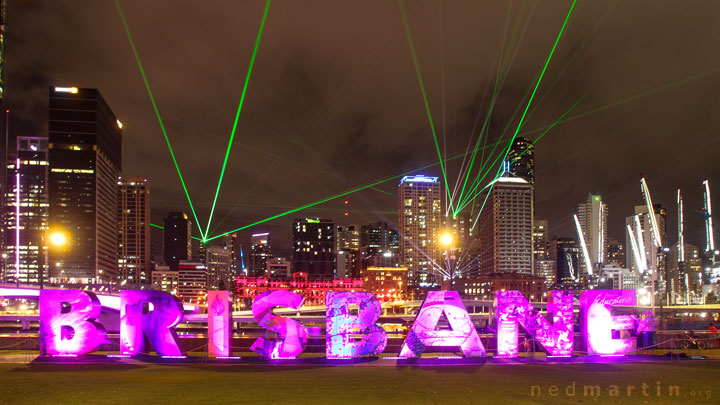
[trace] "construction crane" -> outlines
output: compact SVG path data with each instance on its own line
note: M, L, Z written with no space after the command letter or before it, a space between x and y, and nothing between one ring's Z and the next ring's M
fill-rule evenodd
M642 261L638 246L636 240L634 233L631 226L628 223L626 226L631 246L631 250L639 273L641 274L644 272L646 263Z
M581 226L577 214L573 215L576 226L578 237L580 241L584 259L588 274L589 275L593 275L593 270L586 243L585 242Z
M653 204L647 183L644 177L641 177L641 190L646 203L649 219L650 217L650 224L652 237L649 251L654 252L656 247L658 251L665 249L662 242ZM651 275L651 283L652 289L651 304L653 316L655 312L655 285L658 278L657 275L657 261L651 256L649 271Z
M714 265L715 250L713 230L712 222L711 203L710 191L709 187L709 183L708 179L703 180L704 190L704 209L700 212L705 216L706 239L706 254L712 257L712 264Z

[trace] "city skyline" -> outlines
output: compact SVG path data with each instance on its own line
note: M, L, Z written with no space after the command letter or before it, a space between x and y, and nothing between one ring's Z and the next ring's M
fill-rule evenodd
M306 8L275 3L269 12L245 106L213 224L219 232L243 226L294 207L435 161L432 139L397 6L377 2L361 12L352 5L330 5L322 12L343 16L352 11L339 35L369 52L361 54L343 52L322 34L336 23L305 15L312 28L303 35L288 35L295 26L281 27L290 12L301 18ZM712 54L703 53L706 35L681 15L676 24L644 32L625 20L642 9L641 5L592 4L576 8L539 92L548 94L526 127L534 129L554 120L587 91L589 95L577 106L577 115L651 90L655 92L557 126L535 145L536 217L549 219L549 236L574 236L571 211L589 192L600 194L611 209L608 236L622 240L623 220L642 199L636 181L643 171L657 200L672 213L675 187L682 187L686 200L686 241L702 246L702 218L689 210L701 207L701 179L709 177L711 186L718 181L717 170L702 164L716 139L708 136L716 118L701 118L681 106L704 95L710 110L718 101L705 95L718 79ZM43 100L37 89L53 84L99 87L124 123L124 175L147 175L154 186L153 223L160 223L166 211L189 211L116 9L112 4L89 4L68 14L69 5L59 2L51 4L9 4L7 38L23 45L7 49L8 88L5 105L11 109L10 133L43 136ZM123 2L124 11L180 163L203 227L207 219L215 186L217 175L263 9L260 4L236 6L237 16L193 42L163 44L162 52L154 53L158 40L141 23L151 17L164 37L172 37L193 7L162 18L152 18L162 9ZM443 6L445 16L461 22L444 31L421 23L439 7L405 5L438 134L447 133L448 154L463 148L478 110L487 106L485 78L495 74L508 7L482 6L483 24L473 29L460 14L474 4ZM491 130L501 128L542 63L567 7L559 3L535 9L533 5L511 11L509 30L529 24L517 51L491 122ZM344 219L342 201L332 201L302 214L332 218L339 225L387 220L394 204L393 197L369 189L349 196L350 216ZM246 245L252 232L269 232L276 236L277 246L289 246L291 215L254 227L239 235ZM198 57L186 59L222 33L220 28L233 31L233 52L202 51ZM407 100L380 110L371 90L378 85ZM688 63L670 66L654 63L680 42ZM329 50L338 53L337 64L319 65L324 57L309 41L329 42ZM181 81L161 73L177 56L193 62L180 69ZM611 70L599 55L608 55L611 42L626 56ZM88 52L97 54L100 70L78 64ZM677 120L659 125L660 108L672 108ZM20 34L30 27L47 41L29 41ZM287 94L268 93L268 84L277 78ZM438 57L444 48L449 61L443 78ZM671 19L671 10L661 10L646 19ZM218 17L210 7L192 19ZM393 192L395 181L377 185L378 190ZM222 219L239 200L243 204L221 225ZM221 81L204 78L203 73L215 70ZM60 25L65 33L61 38L48 34ZM602 166L604 176L594 175L593 164ZM416 174L441 175L436 167ZM100 46L113 48L113 54L97 53ZM642 62L630 52L637 48L643 51ZM85 13L104 16L103 21L84 17ZM667 146L678 142L688 146L679 150ZM312 48L307 56L288 59L287 55L299 55ZM634 39L617 45L622 34ZM375 29L364 23L379 17ZM577 79L588 75L594 80L585 84ZM381 43L375 51L362 44ZM669 216L668 229L673 229L674 215ZM712 9L691 14L713 15ZM653 46L638 42L651 37ZM358 146L364 149L362 154L350 152ZM99 32L97 36L81 35L86 31ZM468 46L478 49L467 57ZM607 122L623 123L613 129ZM590 60L598 66L588 71ZM200 137L205 148L196 148Z

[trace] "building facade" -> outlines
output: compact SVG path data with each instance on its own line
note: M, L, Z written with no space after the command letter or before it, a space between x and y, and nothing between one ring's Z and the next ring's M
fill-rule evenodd
M439 239L442 225L441 218L441 187L437 177L419 176L406 176L401 179L398 190L398 197L399 203L398 210L399 220L398 224L400 235L400 264L408 269L408 288L438 286L441 278L437 267L440 261Z
M97 89L66 87L49 87L49 168L50 227L64 229L68 235L69 246L63 250L50 249L50 271L51 281L71 281L83 283L112 283L118 280L118 222L117 181L121 168L121 124Z
M7 283L39 283L39 266L45 261L39 255L47 253L47 248L43 249L41 233L48 229L48 143L46 138L24 137L17 137L17 158L8 160L5 199L5 214L3 219L4 241L2 253L3 269L3 280Z
M192 261L182 260L177 264L178 280L178 292L177 296L181 301L189 303L200 304L206 303L207 283L207 270L204 264L199 261Z
M164 228L163 232L164 240L164 262L173 270L177 270L178 263L182 260L190 260L192 257L192 241L191 237L192 225L187 215L183 212L169 212L164 219Z
M407 299L407 268L401 267L368 267L363 277L365 290L372 293L382 302L388 302L403 301Z
M230 250L222 246L209 246L206 250L205 264L207 275L207 280L206 284L208 289L217 290L226 290L231 288L234 284L234 276L232 273L232 259Z
M303 296L304 298L302 306L324 306L326 293L330 291L363 291L363 279L341 279L311 280L306 273L293 273L292 279L279 279L275 280L264 277L239 277L236 279L235 292L236 308L250 308L255 298L259 295L265 292L277 290L285 290L294 292Z
M479 216L478 226L479 252L478 261L480 274L517 272L515 273L533 274L533 187L529 182L506 171L502 176L498 177L491 186L486 204Z
M513 142L507 156L510 172L516 176L522 178L533 186L535 185L534 160L534 147L529 139L522 137L516 137Z
M607 226L608 209L600 194L589 194L587 200L577 205L576 212L582 231L583 236L588 250L590 262L594 267L592 270L594 274L606 262L608 243ZM584 268L584 261L581 261L581 267Z
M150 184L146 178L135 176L121 176L118 180L118 255L119 283L142 284L147 284L151 282L151 249L150 226Z
M270 242L270 233L258 233L251 236L251 248L249 256L249 276L254 277L261 277L265 275L268 261L273 257L272 254Z
M296 273L300 272L308 275L309 279L313 280L324 279L332 279L335 275L336 260L335 249L335 241L334 237L335 229L332 221L328 219L312 218L305 218L303 219L296 219L293 224L293 239L292 272Z

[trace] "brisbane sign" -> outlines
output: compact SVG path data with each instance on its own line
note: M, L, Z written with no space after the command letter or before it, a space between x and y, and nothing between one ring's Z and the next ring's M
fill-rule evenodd
M572 357L574 350L574 304L572 291L552 291L546 318L517 291L497 291L496 296L497 356L507 358L518 357L519 331L521 327L541 345L550 357ZM105 328L96 321L101 311L100 301L93 293L81 290L63 290L45 289L39 293L39 344L41 356L79 356L96 350L109 342ZM183 305L175 296L164 292L144 290L123 290L120 297L120 356L128 357L149 351L148 343L160 357L183 357L185 353L174 327L183 321ZM386 349L387 333L377 322L381 314L381 302L370 292L328 292L326 298L326 359L348 359L379 356ZM423 302L400 350L399 358L419 358L428 347L458 347L465 357L486 357L487 352L458 293L454 291L430 291ZM617 332L638 329L637 318L630 315L613 315L612 306L636 305L635 291L629 290L587 290L580 293L580 324L588 355L621 356L635 349L635 339ZM302 295L278 289L259 295L252 304L252 316L267 333L255 340L249 349L267 359L289 359L300 355L308 344L305 326L293 319L274 314L273 309L279 307L299 309L303 300ZM230 357L232 329L230 292L226 291L208 291L208 356L222 358ZM444 316L449 326L439 330L438 324Z

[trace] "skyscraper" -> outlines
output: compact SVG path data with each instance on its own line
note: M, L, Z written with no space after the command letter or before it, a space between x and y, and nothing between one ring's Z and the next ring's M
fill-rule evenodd
M205 250L206 257L205 262L207 274L207 289L224 290L231 289L234 285L233 280L234 278L231 271L231 254L229 250L221 246L210 246Z
M183 212L169 212L164 221L164 260L166 265L173 271L177 271L180 260L190 260L192 257L192 245L191 232L192 226L187 215Z
M624 266L626 262L625 255L626 257L626 251L625 246L614 238L609 238L607 246L607 253L606 257L605 262L608 263L614 262L619 264L620 266Z
M237 233L233 232L233 233L222 236L222 243L225 248L230 252L231 258L231 271L234 276L238 276L244 274L244 267L242 261L241 254L242 246L238 237Z
M137 176L121 176L118 181L118 265L120 274L119 281L134 284L146 284L151 283L151 255L150 222L150 184L146 178Z
M602 201L602 197L598 194L588 194L587 200L577 205L576 211L590 258L590 262L595 268L591 270L595 273L597 268L604 263L607 255L607 247L608 243L607 230L607 223L608 209L606 204ZM581 261L581 267L585 268L584 261Z
M508 153L507 160L509 163L511 173L525 180L532 185L535 186L534 159L534 147L530 141L526 138L520 137L516 137L514 140Z
M527 181L506 171L495 180L490 189L488 198L484 208L479 217L478 227L479 251L478 261L480 273L509 272L532 274L533 270L533 186Z
M121 166L121 124L107 104L97 89L69 87L49 87L49 166L50 228L64 228L68 233L69 248L60 250L50 249L50 271L51 281L72 280L82 283L95 282L107 283L116 281L118 276L117 181Z
M334 226L332 221L328 219L310 218L296 219L293 224L293 240L292 271L307 273L310 279L333 279L335 270L335 255Z
M267 263L272 257L271 247L269 237L270 239L270 233L259 233L251 235L251 250L249 256L249 276L254 277L261 277L265 275L267 270Z
M437 177L426 177L422 175L403 177L400 182L398 192L399 205L398 209L399 219L398 226L400 234L400 264L408 269L408 288L413 289L419 286L426 287L440 285L440 274L436 268L440 261L440 251L438 245L442 224L441 219L441 187Z
M386 222L379 222L361 226L360 231L360 248L362 255L362 273L369 267L393 267L399 264L399 253L400 248L398 232L395 230ZM354 277L362 277L362 274L353 274Z
M7 187L5 196L6 208L3 220L5 231L3 267L4 271L3 278L6 282L38 283L39 279L38 271L41 260L41 235L48 227L48 192L47 188L48 178L48 143L46 138L17 137L17 158L9 161L7 168Z

